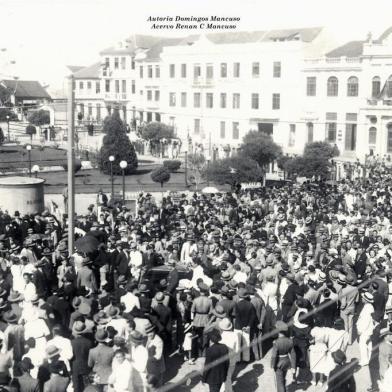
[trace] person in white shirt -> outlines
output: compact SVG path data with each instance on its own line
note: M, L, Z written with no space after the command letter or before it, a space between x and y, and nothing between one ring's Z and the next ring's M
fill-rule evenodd
M364 306L359 315L357 322L357 329L359 337L359 342L360 358L359 365L364 366L368 365L371 357L372 351L372 339L371 339L374 329L374 323L372 315L374 311L373 303L374 301L373 294L366 292L361 295L364 301Z
M131 357L131 364L134 371L132 377L132 387L135 388L130 390L144 390L147 383L147 374L148 352L147 348L145 346L146 340L145 336L138 331L134 329L129 336L129 339L131 343L131 347L130 351Z
M135 295L135 294L137 290L137 284L136 283L132 285L131 285L127 288L128 292L120 298L120 302L125 306L124 312L127 313L131 312L134 308L140 309L140 304L139 297Z
M115 351L113 360L112 365L112 372L108 379L108 383L112 390L116 392L127 392L134 391L131 384L133 377L133 370L131 362L126 358L126 352L120 349Z
M181 250L180 261L188 264L191 263L192 259L192 255L198 251L197 245L194 241L193 237L189 236L187 236L187 240L186 241L182 246Z
M73 351L70 339L64 338L66 337L61 336L61 326L57 325L52 328L52 332L53 338L47 342L47 347L52 346L57 347L60 351L60 358L65 364L69 372L71 370L70 365L70 361L73 356Z
M129 253L129 265L131 268L131 274L134 276L139 276L143 263L143 256L141 252L137 249L137 243L133 242L130 247L131 249Z

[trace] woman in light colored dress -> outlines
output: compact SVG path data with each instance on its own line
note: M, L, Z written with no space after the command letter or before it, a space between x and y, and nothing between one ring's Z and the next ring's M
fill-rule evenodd
M309 354L310 370L312 373L312 378L311 385L318 385L322 386L326 381L329 374L334 367L334 363L329 351L328 351L326 331L326 328L314 327L310 332L313 342L309 349Z

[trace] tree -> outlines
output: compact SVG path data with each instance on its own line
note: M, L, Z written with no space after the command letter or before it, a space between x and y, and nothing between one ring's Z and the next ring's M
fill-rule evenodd
M4 133L1 127L0 128L0 145L2 145L4 143L5 139Z
M33 125L28 125L26 128L26 134L30 135L31 143L32 143L33 134L34 136L37 132L36 127Z
M146 140L154 140L169 139L174 138L174 130L173 126L169 126L163 123L157 122L150 122L141 128L141 137Z
M43 110L35 110L37 111L33 111L29 114L27 119L30 124L40 127L44 125L46 125L50 124L50 115L49 111Z
M100 150L99 163L100 170L106 174L110 174L110 163L109 158L111 155L115 157L115 161L113 163L113 173L118 175L122 173L122 170L118 164L124 159L128 164L124 174L129 174L135 171L138 166L138 159L135 150L126 133L126 128L124 123L121 119L117 110L115 110L112 115L105 119L104 126L104 133L106 133L103 139L103 143Z
M181 163L183 163L179 160L167 160L163 161L163 166L167 168L170 172L175 172L181 167Z
M164 166L160 166L151 172L151 178L154 182L162 184L161 185L162 188L164 186L162 185L170 180L170 174L169 170L165 167Z
M325 179L329 177L332 165L331 163L331 159L339 155L339 151L336 146L332 146L327 142L313 142L306 145L302 156L289 158L284 164L283 169L291 175L300 176L310 178L314 176L323 179Z
M263 168L270 163L277 159L282 153L282 148L273 141L272 137L261 132L257 131L249 131L247 135L244 136L243 141L241 153L242 156L250 158L254 160L258 163L261 168Z
M9 117L9 121L18 121L18 118L16 114L11 110L7 108L0 108L0 122L7 122L7 116Z
M190 170L192 172L188 178L190 182L194 184L197 190L198 186L201 182L203 177L203 171L205 168L206 161L205 156L199 153L195 153L193 154L189 154L187 158L187 162Z
M208 180L217 184L229 184L233 187L236 183L247 182L257 182L261 180L263 176L263 171L257 162L250 158L242 156L238 157L225 158L211 163L203 172L203 176L208 179Z
M74 158L74 173L77 173L82 167L82 163L80 159L78 158ZM62 165L65 171L68 171L68 161L65 161Z

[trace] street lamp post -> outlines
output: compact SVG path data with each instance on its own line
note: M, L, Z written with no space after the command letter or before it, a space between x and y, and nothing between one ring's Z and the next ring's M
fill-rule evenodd
M10 142L10 133L9 122L10 116L8 115L6 116L7 122L7 126L8 138L8 142Z
M184 177L185 185L187 188L188 184L188 166L188 147L187 145L184 151L185 156L184 163Z
M122 193L122 197L123 205L125 205L125 170L127 167L127 162L124 160L122 160L119 165L122 170L123 186Z
M33 165L33 168L32 166L31 170L33 174L34 172L35 178L37 178L37 175L40 170L39 166L37 165Z
M111 180L111 194L112 200L114 197L114 187L113 170L113 163L115 159L116 158L112 155L110 156L109 157L110 166Z
M31 161L31 152L32 146L28 144L26 147L26 149L28 152L29 168L29 176L31 177L32 172Z
M210 183L209 180L209 170L210 166L211 156L207 156L206 161L207 159L207 185L208 187Z

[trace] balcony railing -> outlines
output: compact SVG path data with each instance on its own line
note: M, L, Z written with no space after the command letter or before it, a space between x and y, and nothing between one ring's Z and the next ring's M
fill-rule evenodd
M129 99L127 97L127 93L105 93L104 99L105 98L107 100L113 100L118 101L125 100Z

